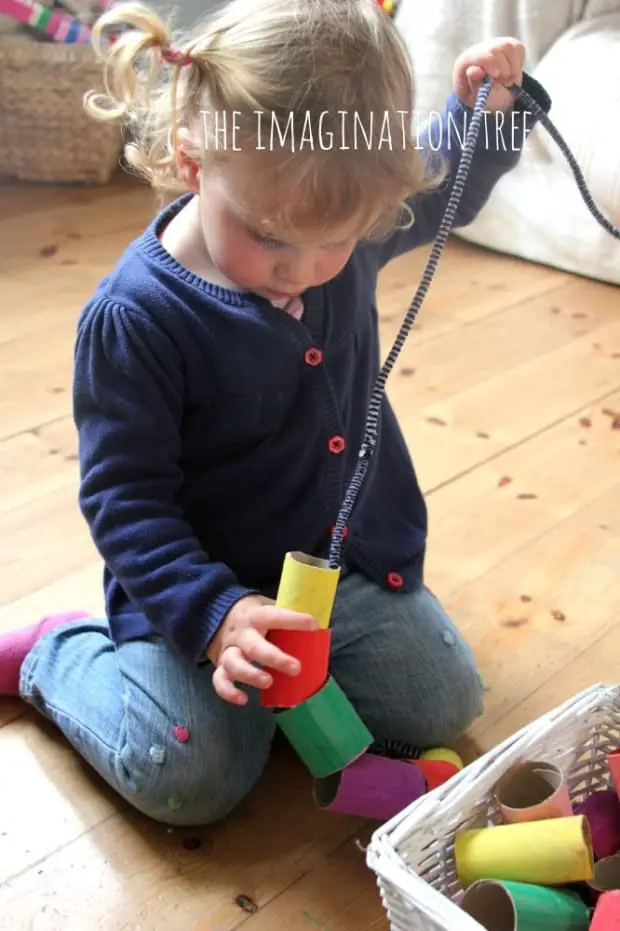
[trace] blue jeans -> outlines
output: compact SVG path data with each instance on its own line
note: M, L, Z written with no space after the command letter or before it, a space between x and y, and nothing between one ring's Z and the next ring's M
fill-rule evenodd
M157 637L114 646L105 620L86 619L59 626L40 639L22 665L20 687L22 698L55 724L79 753L123 798L144 814L167 824L194 826L218 821L231 812L253 787L266 766L276 725L273 713L260 706L256 690L250 690L250 701L244 708L221 701L212 688L213 665L194 666ZM349 573L340 580L333 616L331 672L377 741L401 741L418 748L450 745L482 711L482 684L470 650L434 596L424 587L409 595L381 590L359 573Z

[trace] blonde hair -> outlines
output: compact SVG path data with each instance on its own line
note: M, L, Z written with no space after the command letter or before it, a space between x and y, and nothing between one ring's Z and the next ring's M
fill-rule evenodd
M129 2L110 6L94 25L93 45L105 64L105 94L89 93L84 100L86 111L98 120L121 120L131 136L124 150L128 164L163 196L185 192L176 152L179 140L202 167L232 168L241 151L253 150L256 166L243 160L248 197L237 205L240 211L256 210L279 228L294 234L312 228L337 229L357 216L367 239L389 233L403 213L413 219L404 199L442 181L442 171L431 174L412 136L410 123L414 97L413 72L405 46L395 26L375 0L232 0L182 36L146 4ZM291 148L289 158L273 146L257 151L258 113L267 117L264 125L291 128L293 140L300 138L310 119L321 113L321 134L342 137L345 118L362 130L363 145L353 151L349 141L333 147ZM227 142L215 145L207 114L227 114ZM377 122L373 118L387 126L392 145L377 144ZM230 141L230 128L235 121L235 151ZM369 126L373 133L373 145L367 144ZM269 198L273 183L280 195Z

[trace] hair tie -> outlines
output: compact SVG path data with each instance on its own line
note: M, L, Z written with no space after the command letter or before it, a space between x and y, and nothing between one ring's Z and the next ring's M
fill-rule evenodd
M165 62L178 65L181 67L192 64L192 57L187 53L185 53L171 46L161 51L162 58Z

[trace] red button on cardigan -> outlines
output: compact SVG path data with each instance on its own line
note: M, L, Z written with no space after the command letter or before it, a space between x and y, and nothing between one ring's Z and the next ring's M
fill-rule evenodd
M322 363L322 353L319 349L315 348L310 348L305 352L304 357L306 364L312 366L316 366Z
M400 574L394 572L390 572L387 578L388 585L393 588L400 588L404 584L404 580Z
M330 452L337 455L343 452L345 448L345 439L341 436L337 435L330 438L328 445Z
M342 530L341 539L345 540L348 534L348 529L346 525L345 525ZM333 536L336 528L334 524L331 529L331 535Z

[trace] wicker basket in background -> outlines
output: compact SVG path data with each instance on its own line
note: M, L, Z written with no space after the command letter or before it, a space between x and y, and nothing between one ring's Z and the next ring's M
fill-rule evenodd
M615 788L607 764L607 755L620 746L620 685L602 683L590 687L533 722L468 766L443 785L422 797L376 831L367 850L367 864L376 873L382 900L388 916L391 931L484 931L483 926L460 909L457 904L462 888L457 875L454 854L454 835L463 829L501 823L494 792L497 782L514 764L531 760L551 760L564 771L573 804L578 804L594 791Z
M41 41L11 25L7 27L5 17L0 17L0 61L0 177L38 182L63 183L106 184L119 162L122 142L119 127L94 121L83 112L82 102L85 91L102 88L102 69L90 46Z

